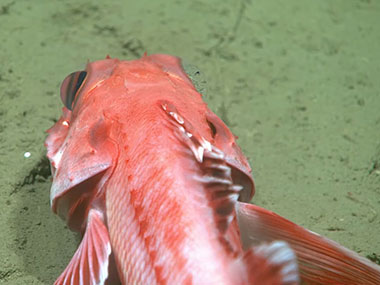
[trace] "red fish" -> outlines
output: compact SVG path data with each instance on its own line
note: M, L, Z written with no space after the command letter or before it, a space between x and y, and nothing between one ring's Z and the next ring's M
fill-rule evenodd
M182 68L180 59L169 55L144 55L141 59L129 61L108 58L87 65L86 70L72 73L61 84L61 97L64 105L62 118L48 131L46 142L53 178L50 197L52 210L66 221L70 228L81 233L83 238L71 262L54 284L297 284L301 281L317 284L380 284L380 271L378 267L358 255L267 210L248 204L254 193L254 185L249 164L237 145L234 136L228 128L207 106Z

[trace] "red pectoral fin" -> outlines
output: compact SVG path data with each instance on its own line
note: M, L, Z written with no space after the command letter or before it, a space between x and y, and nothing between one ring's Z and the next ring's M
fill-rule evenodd
M108 231L103 221L99 212L95 210L90 210L86 230L80 245L69 264L65 270L54 283L56 285L69 285L92 284L104 284L108 277L109 267L109 260L111 253L111 246Z
M380 267L352 251L347 249L333 241L321 236L295 224L288 220L272 212L251 204L242 203L238 203L236 209L243 245L245 249L263 242L270 242L276 240L282 240L287 242L295 252L298 257L301 280L313 284L380 284Z

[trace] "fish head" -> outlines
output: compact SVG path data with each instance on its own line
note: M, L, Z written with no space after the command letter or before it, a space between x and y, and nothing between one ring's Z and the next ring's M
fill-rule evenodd
M95 200L101 201L103 195L102 190L103 186L110 174L111 170L117 159L117 147L111 138L111 133L116 130L118 124L108 118L104 113L101 102L97 98L104 94L98 94L97 88L108 79L117 63L117 59L106 59L92 63L89 63L84 71L75 72L66 77L61 86L61 97L64 105L61 118L47 131L48 135L45 144L53 178L50 194L50 202L53 211L66 221L71 229L80 231L88 213L90 204L97 204L100 209L102 203Z

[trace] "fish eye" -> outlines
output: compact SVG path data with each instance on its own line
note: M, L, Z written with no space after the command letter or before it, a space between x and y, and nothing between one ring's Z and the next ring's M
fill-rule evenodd
M68 75L63 81L61 85L60 92L61 99L63 103L67 109L71 110L73 109L76 98L81 88L84 84L87 75L87 71L77 71Z

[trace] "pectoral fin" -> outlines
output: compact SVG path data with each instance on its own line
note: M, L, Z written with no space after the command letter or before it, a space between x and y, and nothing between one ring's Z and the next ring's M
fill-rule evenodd
M56 285L68 285L91 284L104 284L108 277L109 267L109 261L111 253L111 246L108 231L102 219L102 215L99 211L91 209L89 215L86 230L82 240L77 250L69 264L65 270L54 283Z
M236 209L243 246L246 249L264 242L271 242L275 240L282 240L288 243L296 253L299 265L301 280L309 284L380 284L380 268L373 263L352 251L347 249L333 241L321 236L302 227L272 212L251 204L242 203L238 202Z

